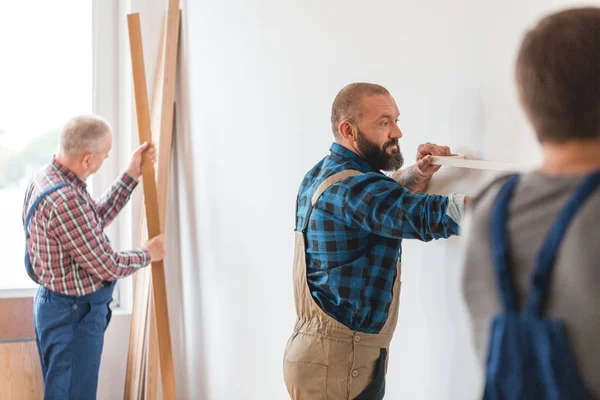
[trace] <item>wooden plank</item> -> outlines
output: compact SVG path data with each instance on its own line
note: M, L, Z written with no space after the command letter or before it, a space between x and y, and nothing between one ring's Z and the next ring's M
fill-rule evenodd
M35 333L33 323L33 298L28 297L26 298L12 298L0 299L0 341L13 340L35 340Z
M150 315L148 306L150 296L151 268L146 268L137 272L134 277L134 303L132 315L125 389L125 399L142 399L144 395L145 376L146 372L145 368L148 340L147 328ZM152 113L152 123L151 130L154 142L161 142L160 135L160 117L162 110L163 86L163 79L164 55L165 25L163 22L159 54L157 61L157 68L153 90ZM142 201L141 206L142 210L140 221L140 245L144 244L147 239L147 230L145 208ZM159 146L157 150L159 171L164 168L165 157L160 157L166 150ZM159 199L162 189L159 184ZM158 343L154 343L155 348Z
M43 387L41 366L39 362L39 358L35 341L28 340L20 342L0 343L0 400L11 400L15 399L24 400L40 400L43 396Z
M150 294L149 303L151 311L148 315L150 327L147 338L147 347L145 365L145 386L143 392L143 400L156 400L158 397L158 393L160 366L158 355L157 337L158 333L155 316L156 310L154 299ZM163 225L163 231L166 227L166 206L161 216L161 221ZM164 164L170 165L170 157L163 157ZM168 188L167 182L164 182L164 186L159 186L159 191L164 188L166 192ZM165 132L165 135L171 135L171 132ZM167 197L162 198L166 201ZM159 169L161 165L159 161Z
M169 7L165 17L161 39L160 55L157 62L157 68L155 84L153 90L152 117L152 131L155 137L159 137L160 144L158 154L158 189L161 226L164 232L166 222L166 201L168 190L168 180L170 168L172 141L172 129L166 129L169 119L173 123L173 107L168 107L168 104L174 104L175 80L179 27L181 12L178 8L178 1L169 0ZM147 304L154 304L149 292L138 289L135 296L142 297L141 303L135 302L134 314L132 320L132 331L135 327L134 320L140 321L137 331L144 331L147 326L145 317L148 317L150 329L147 335L139 333L130 337L130 353L137 354L135 367L128 365L128 378L126 382L126 393L130 393L128 398L140 398L151 399L156 398L158 387L158 376L159 372L156 323L153 315L154 310L149 314ZM140 282L139 286L149 285L150 280L145 272L140 271L136 275L136 280ZM129 382L130 378L135 381L135 390ZM131 337L141 337L142 340L134 341ZM177 17L173 25L173 14ZM146 297L150 297L150 301L146 303ZM143 368L144 359L147 366ZM144 383L146 388L141 389Z
M164 61L162 71L162 100L160 118L160 137L161 139L160 148L166 150L160 153L160 157L165 157L166 159L162 164L165 168L158 170L158 185L165 190L160 190L158 200L163 230L165 227L165 220L168 190L168 182L170 170L170 166L172 143L172 136L174 117L175 91L180 20L181 14L179 8L179 0L168 0L168 7L166 15L166 25L164 41Z
M508 163L488 161L467 159L462 156L452 155L454 156L432 156L432 163L435 165L440 165L464 168L488 170L512 172L522 171L525 167Z
M149 313L149 321L150 329L148 333L148 343L146 357L145 379L144 396L144 400L158 400L160 366L157 342L158 329L154 315L156 308L153 297L150 297L151 309L152 312Z
M143 385L145 372L143 367L145 362L147 342L148 303L150 294L151 268L143 268L134 275L134 302L132 315L125 385L125 400L141 399L143 394ZM161 72L164 56L162 49L163 44L161 40L161 50L157 59L158 68L153 89L152 115L153 119L152 132L155 137L159 125L154 126L155 116L161 112L162 84ZM139 245L144 245L147 239L147 231L145 207L142 200L141 209ZM162 166L159 159L159 171ZM152 139L156 144L156 137ZM158 149L158 154L162 150Z
M154 142L159 143L158 156L158 163L157 176L161 175L160 171L166 168L168 169L170 165L165 165L165 159L170 159L171 148L165 149L162 144L164 141L160 131L164 89L163 80L163 74L165 62L165 47L166 25L164 20L163 22L162 31L154 85L151 118L151 128ZM153 304L152 296L152 292L149 291L141 312L145 319L145 333L143 336L143 344L144 350L142 359L138 367L142 374L142 378L140 382L138 400L147 399L148 371L147 365L149 356L155 357L157 363L159 362L158 355L157 332L152 332L153 310L150 312L150 304ZM162 231L165 232L164 216L160 211L162 209L161 198L161 192L168 189L161 187L161 183L159 180L158 186L159 210ZM151 283L151 273L149 273L149 279L143 283L149 286ZM150 343L151 335L153 340L152 345L152 349L150 349ZM164 152L169 152L169 157L165 157ZM142 220L145 222L145 215Z
M181 14L179 7L179 0L168 0L164 26L166 26L161 43L161 51L164 55L159 70L162 79L161 104L160 121L152 121L159 125L160 141L158 180L159 193L158 204L162 231L166 231L166 212L172 149L172 140L174 128L176 74L177 70L177 58L179 42ZM160 371L158 360L157 341L156 308L153 296L150 300L151 311L149 316L150 322L150 329L148 337L148 346L146 362L146 386L144 392L144 398L150 400L157 400L158 388L158 378Z
M131 400L140 398L143 378L142 376L143 372L142 367L144 360L146 323L147 317L147 306L150 290L150 286L151 268L144 268L137 272L134 277L134 298L132 314L126 373L124 399ZM142 203L142 217L140 221L140 235L139 242L141 246L145 243L147 236L147 229L145 221L145 208Z
M152 262L152 288L155 301L158 332L158 346L161 369L161 374L164 400L176 399L176 392L174 368L172 354L172 350L164 269L164 262ZM136 109L140 143L152 141L145 72L139 14L127 15L128 23ZM143 157L142 170L146 216L148 227L148 237L153 238L161 233L161 226L158 203L158 196L154 165L148 162L146 153Z

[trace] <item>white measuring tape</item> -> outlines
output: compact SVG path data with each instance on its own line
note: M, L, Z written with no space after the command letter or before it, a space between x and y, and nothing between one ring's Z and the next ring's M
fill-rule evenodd
M519 165L507 163L465 159L465 155L453 155L451 156L432 156L432 163L435 165L439 165L464 168L487 170L491 170L511 172L521 171L525 168Z

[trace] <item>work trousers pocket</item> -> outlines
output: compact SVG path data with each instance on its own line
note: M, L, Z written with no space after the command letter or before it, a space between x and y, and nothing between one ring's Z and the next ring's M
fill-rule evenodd
M327 400L327 366L325 365L295 361L290 361L284 360L284 378L287 389L292 400Z
M291 399L296 400L320 400L327 399L327 375L328 371L326 353L326 344L324 340L300 333L295 333L288 343L284 357L283 372L286 386Z

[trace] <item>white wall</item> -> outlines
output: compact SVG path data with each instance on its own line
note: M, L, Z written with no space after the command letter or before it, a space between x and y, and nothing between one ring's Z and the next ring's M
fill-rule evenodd
M292 276L294 201L301 178L326 153L330 143L329 113L332 100L341 87L356 80L381 83L391 91L399 105L404 136L400 143L407 160L411 160L419 142L431 141L474 152L486 158L531 165L540 159L535 142L516 101L511 77L515 53L524 29L544 13L570 2L554 0L503 1L454 0L404 1L338 1L224 0L218 1L183 0L183 12L174 179L179 183L171 195L168 230L171 248L167 274L179 397L183 399L286 399L281 369L284 346L294 323ZM444 242L424 244L405 241L403 254L404 270L399 326L392 347L388 375L387 399L472 399L478 392L476 362L470 348L469 328L460 291L459 238Z

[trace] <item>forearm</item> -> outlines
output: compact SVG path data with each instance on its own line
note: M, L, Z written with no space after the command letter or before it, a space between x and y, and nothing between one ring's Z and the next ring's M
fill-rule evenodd
M104 222L105 227L109 225L128 202L130 197L138 182L128 174L124 172L105 194L101 198L97 203L99 213Z
M431 177L422 175L417 168L416 165L413 165L401 170L394 172L391 176L394 180L407 189L413 193L423 193L427 190Z
M99 257L102 262L99 269L94 265L98 260L89 260L84 266L89 272L97 274L101 279L110 281L131 275L138 270L150 264L151 258L149 251L146 249L141 248L133 250L121 252L107 251Z
M140 248L134 250L119 252L114 251L107 242L105 245L97 249L92 250L88 249L78 249L71 252L74 260L85 270L103 280L112 281L128 276L151 263L151 256L147 249Z

